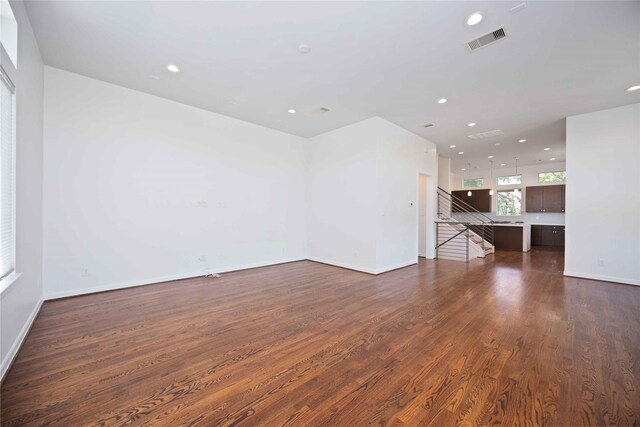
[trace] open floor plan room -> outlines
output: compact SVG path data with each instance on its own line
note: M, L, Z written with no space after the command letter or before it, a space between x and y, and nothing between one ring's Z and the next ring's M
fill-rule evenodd
M0 0L0 426L386 426L640 426L640 1L214 1Z

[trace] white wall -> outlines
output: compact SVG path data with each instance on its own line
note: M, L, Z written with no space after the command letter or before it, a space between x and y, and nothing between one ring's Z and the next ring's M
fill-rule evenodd
M378 189L377 210L378 214L377 227L377 248L376 269L378 273L408 265L417 262L418 246L418 203L419 173L427 175L426 219L427 225L426 258L435 258L435 232L434 223L437 210L436 199L438 168L436 145L383 119L375 118L375 127L379 136L377 148Z
M45 297L55 297L197 275L208 270L218 272L306 258L305 195L305 139L57 69L45 67L44 259ZM206 256L206 263L196 260L202 255Z
M43 63L22 2L10 2L18 24L18 57L16 85L16 142L17 146L16 159L16 271L23 274L0 296L0 329L1 377L5 374L42 303L42 198L43 194L42 185L43 147L42 137L43 127Z
M640 285L640 103L567 118L567 173L571 183L566 192L566 228L565 271L567 275Z
M437 176L437 157L435 145L380 118L375 117L311 138L309 147L308 202L309 254L310 259L376 274L394 268L415 263L417 259L418 172ZM435 215L435 179L431 179L432 200L429 204L432 224ZM433 249L429 249L426 256L433 257Z
M325 133L310 139L309 145L307 195L308 204L307 208L309 241L308 245L309 259L372 273L376 272L376 227L377 191L376 148L378 134L370 119Z
M451 192L452 182L451 163L451 159L446 157L438 156L438 179L437 186L448 192Z
M515 188L523 189L528 186L553 185L559 183L540 184L538 181L538 173L545 172L561 171L566 170L566 166L564 162L552 162L518 167L517 173L522 175L522 185L500 186L497 185L497 176L515 175L516 171L514 167L505 167L495 166L493 172L493 182L494 196L492 196L492 202L491 213L484 214L496 220L509 221L522 221L534 224L550 224L561 225L565 224L565 213L526 213L526 190L522 194L522 215L516 216L500 216L496 215L497 207L497 191L512 190ZM464 187L464 179L472 178L483 178L485 184L482 188L491 188L491 173L490 169L485 170L475 169L469 174L461 171L454 174L452 190L465 190L469 188ZM572 185L574 179L567 173L567 186Z

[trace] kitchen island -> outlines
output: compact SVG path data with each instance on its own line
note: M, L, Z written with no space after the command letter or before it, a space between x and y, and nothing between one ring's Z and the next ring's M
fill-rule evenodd
M507 250L527 252L531 250L531 224L525 223L494 223L494 246L496 250Z

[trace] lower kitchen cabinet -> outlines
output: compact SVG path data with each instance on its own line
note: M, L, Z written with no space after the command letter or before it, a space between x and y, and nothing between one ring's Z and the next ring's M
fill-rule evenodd
M534 246L546 246L565 247L565 226L549 225L531 225L531 244Z

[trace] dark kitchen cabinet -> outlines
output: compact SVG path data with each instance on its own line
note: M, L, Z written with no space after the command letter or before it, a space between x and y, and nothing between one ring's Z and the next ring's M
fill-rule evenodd
M545 246L564 247L565 243L565 226L540 225L531 225L531 246Z
M523 251L523 228L521 227L494 225L494 241L493 243L496 250L508 250Z
M491 196L489 193L490 189L477 189L475 190L471 190L471 196L467 195L469 190L452 191L452 195L466 204L480 212L491 212ZM455 212L463 212L469 210L465 205L456 205L455 202L452 210Z
M534 187L526 187L525 192L525 204L526 212L543 212L544 206L544 187L540 186Z
M549 185L547 186L534 186L526 187L525 202L526 200L525 208L527 212L555 212L559 213L565 211L565 185Z

